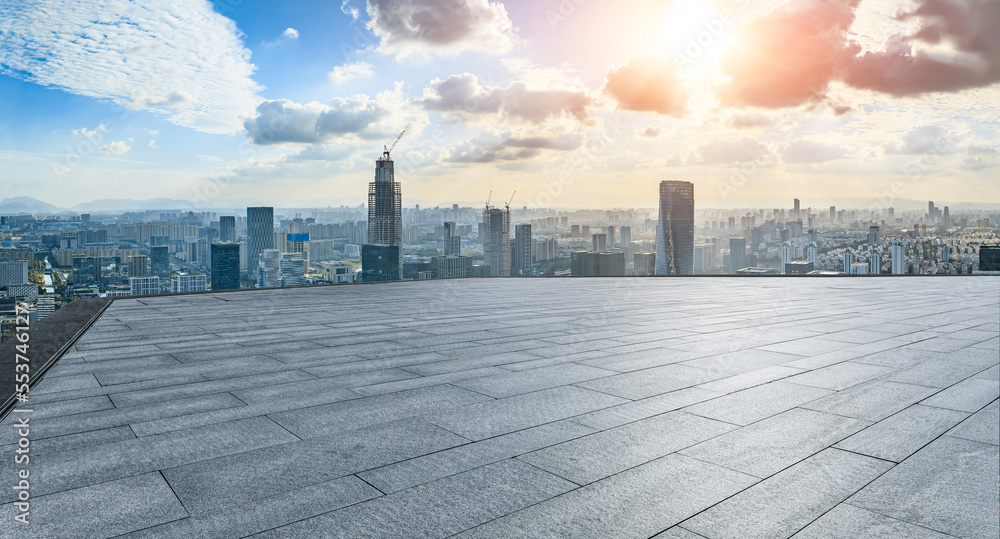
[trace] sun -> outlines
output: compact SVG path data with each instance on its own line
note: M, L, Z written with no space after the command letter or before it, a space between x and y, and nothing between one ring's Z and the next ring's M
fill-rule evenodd
M703 0L675 0L672 6L665 12L660 30L660 45L667 54L682 62L695 66L703 66L716 60L732 42L730 35L733 24L732 13L727 10L720 11L710 2Z

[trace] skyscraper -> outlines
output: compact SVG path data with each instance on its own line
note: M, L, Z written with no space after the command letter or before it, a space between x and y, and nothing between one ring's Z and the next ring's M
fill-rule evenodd
M780 261L779 274L786 274L786 264L790 261L791 257L791 243L787 241L783 242L780 248Z
M950 219L950 215L949 206L944 206L943 211L942 223L946 226L950 226L951 222Z
M515 226L515 231L514 248L511 259L512 261L512 274L517 275L530 275L532 268L533 257L532 248L532 232L530 224L521 224Z
M257 264L258 269L257 272L258 276L257 283L257 287L266 287L270 288L279 286L280 270L280 251L273 249L267 249L262 252L260 259Z
M457 226L455 222L445 222L443 228L442 236L443 244L443 251L445 256L460 256L461 252L461 238L457 231Z
M837 214L836 207L832 205L831 205L829 209L829 222L831 223L836 222Z
M615 241L615 227L612 225L607 227L607 246L612 249L616 246Z
M620 228L621 246L623 249L627 249L630 245L632 241L631 236L631 226L623 226Z
M597 233L592 235L592 252L598 252L607 250L608 246L608 238L606 234L601 233Z
M390 153L386 150L376 162L374 181L369 183L368 202L367 244L362 246L362 281L373 281L398 280L402 277L402 259L400 253L403 237L401 185L394 180L394 163L390 158Z
M661 181L660 186L659 217L657 228L656 275L693 275L694 225L694 187L692 183L681 181Z
M265 250L274 248L274 224L272 207L247 207L247 236L248 268L253 268L253 276L256 280L260 256Z
M306 262L301 253L281 253L280 260L280 271L279 286L283 287L296 286L303 286L309 284L305 277L306 266Z
M399 252L400 248L398 245L383 245L363 244L361 248L362 269L361 276L361 282L397 281L401 279L402 273L402 266Z
M144 277L149 276L149 271L148 267L149 263L149 259L144 255L130 256L127 265L127 272L129 277Z
M211 278L213 290L235 290L240 288L240 271L239 244L228 242L226 243L212 243L211 248Z
M167 246L154 246L150 248L150 253L151 273L159 277L164 278L168 277L169 273L169 251Z
M869 266L869 273L877 275L881 274L881 253L874 249L870 251Z
M891 252L891 270L893 275L901 275L905 273L903 253L903 245L897 242L894 242L891 247L890 254Z
M797 220L800 216L800 200L796 198L794 199L793 200L793 213L792 218Z
M490 276L510 276L510 256L509 223L507 215L504 211L496 208L486 208L483 213L484 235L483 243L484 255L484 263L490 266Z
M746 249L746 242L745 238L730 238L730 244L729 248L730 252L730 258L729 273L735 275L741 269L746 267L745 259Z
M927 213L928 218L927 223L931 223L935 222L935 217L936 213L935 206L933 201L928 201L928 215Z
M814 242L810 242L807 248L807 261L815 265L817 261L817 244Z
M847 274L853 274L852 267L854 263L854 259L852 251L848 249L844 251L843 262L843 272Z
M224 243L236 241L236 233L235 216L220 216L220 235L219 240Z

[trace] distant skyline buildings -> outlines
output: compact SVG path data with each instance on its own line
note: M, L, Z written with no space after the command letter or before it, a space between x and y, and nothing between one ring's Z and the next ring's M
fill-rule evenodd
M683 181L661 181L659 185L659 207L656 240L656 275L693 275L694 227L694 183Z
M274 207L247 207L247 248L248 266L253 268L252 278L257 279L258 262L264 250L274 249Z

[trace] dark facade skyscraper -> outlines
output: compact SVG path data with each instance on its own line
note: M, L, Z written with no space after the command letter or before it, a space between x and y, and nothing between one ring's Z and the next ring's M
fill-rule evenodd
M455 222L445 222L443 228L442 236L443 240L443 250L445 256L459 256L461 253L461 238L457 231L457 226Z
M401 279L402 273L402 267L400 253L400 247L396 245L381 245L363 244L361 253L362 263L361 282L397 281Z
M260 255L265 250L274 248L274 228L273 207L247 207L247 265L254 273L253 277L256 278L256 271Z
M988 246L983 245L979 249L979 271L1000 271L1000 245Z
M746 242L745 238L730 238L730 259L729 273L735 275L741 269L747 267L745 260Z
M211 277L213 290L235 290L240 288L240 266L239 243L212 243L211 248Z
M362 245L362 280L367 282L376 281L399 280L402 275L402 259L400 252L402 241L401 185L394 181L394 165L387 150L376 162L374 181L369 183L368 202L367 244Z
M659 213L657 229L656 275L693 275L694 228L694 186L691 182L677 181L661 181L660 186Z
M220 216L220 231L219 238L220 242L236 242L236 231L235 216Z
M169 275L169 252L167 246L152 246L150 249L150 258L151 272L152 274L162 278L167 278Z
M533 253L532 233L530 224L521 224L515 226L515 235L513 252L511 257L512 267L512 275L529 275L532 269Z

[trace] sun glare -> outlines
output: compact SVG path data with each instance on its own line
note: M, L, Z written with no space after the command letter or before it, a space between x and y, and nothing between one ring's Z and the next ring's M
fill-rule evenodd
M718 10L712 3L701 0L675 0L671 8L665 12L661 28L660 43L666 53L683 63L695 68L703 66L716 59L731 43L730 33L733 21L731 12L727 10Z

